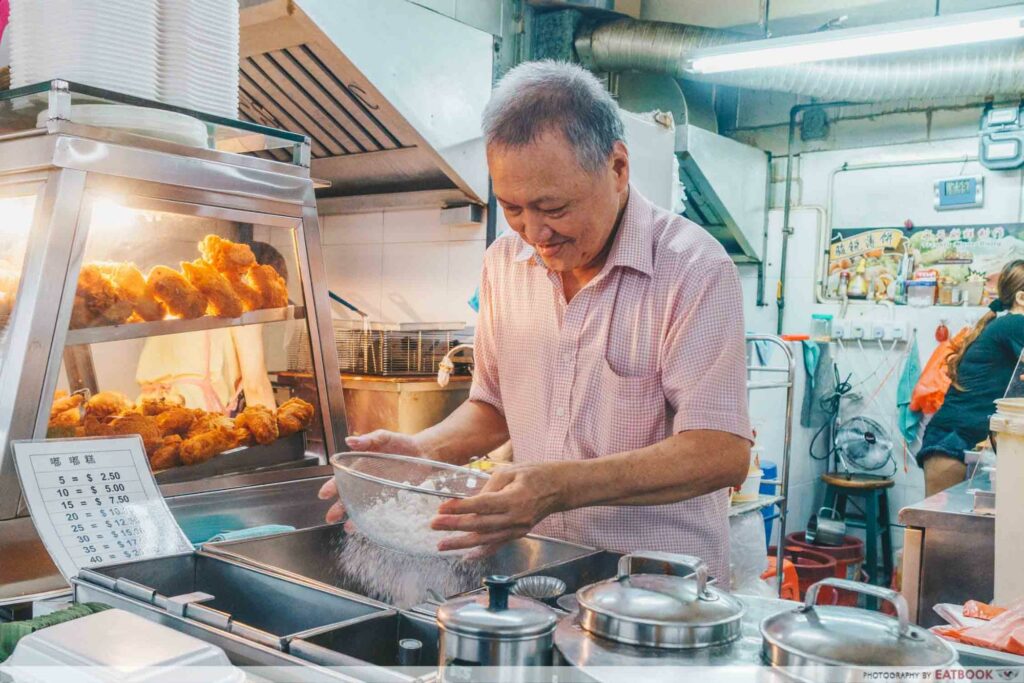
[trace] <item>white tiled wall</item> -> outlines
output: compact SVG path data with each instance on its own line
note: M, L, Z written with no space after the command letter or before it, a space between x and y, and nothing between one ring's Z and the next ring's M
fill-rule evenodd
M468 326L475 325L476 315L467 302L477 287L485 248L486 229L484 223L471 226L451 226L441 224L441 209L396 209L363 213L321 216L321 225L329 286L334 292L368 313L372 319L394 322L463 322Z

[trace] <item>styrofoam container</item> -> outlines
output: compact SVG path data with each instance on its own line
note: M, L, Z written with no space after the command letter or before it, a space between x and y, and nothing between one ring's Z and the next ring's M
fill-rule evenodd
M12 655L0 668L18 683L39 683L43 681L72 680L94 683L175 683L181 681L201 681L212 683L243 683L246 679L245 673L231 664L223 650L211 644L122 610L112 609L40 630L21 639Z
M751 502L758 500L759 496L759 491L763 473L759 467L756 470L752 469L748 471L748 474L740 488L732 493L732 503Z

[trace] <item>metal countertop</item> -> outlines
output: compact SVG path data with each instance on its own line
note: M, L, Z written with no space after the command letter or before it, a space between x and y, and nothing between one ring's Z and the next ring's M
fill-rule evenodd
M919 503L903 508L899 513L899 522L908 527L949 529L967 532L974 531L990 531L994 524L994 516L973 513L973 496L967 491L977 489L989 491L993 490L988 474L981 471L973 481L965 481L947 490L927 498Z

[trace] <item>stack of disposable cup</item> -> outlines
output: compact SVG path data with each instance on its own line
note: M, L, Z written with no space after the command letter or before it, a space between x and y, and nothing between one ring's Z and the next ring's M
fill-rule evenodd
M1021 484L1024 480L1024 397L997 399L997 410L990 420L990 430L995 432L998 476L995 486L996 496L994 591L994 603L1005 606L1024 597L1024 546L1021 542L1020 522L1024 517L1024 497L1021 493Z
M160 12L160 44L159 100L170 104L230 118L237 118L238 102L239 28L239 13L238 0L162 0Z
M11 75L13 88L55 79L61 79L153 100L158 94L158 0L10 0Z

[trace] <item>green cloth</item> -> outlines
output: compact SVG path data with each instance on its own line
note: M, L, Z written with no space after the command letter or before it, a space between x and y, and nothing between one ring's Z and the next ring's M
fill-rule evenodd
M4 623L0 623L0 662L6 661L13 653L18 642L24 637L36 631L52 626L110 609L110 606L99 603L80 603L63 610L28 620Z
M913 391L920 377L921 371L917 341L915 336L911 346L898 383L896 401L899 415L899 430L908 444L913 442L916 438L921 419L921 414L910 409Z

